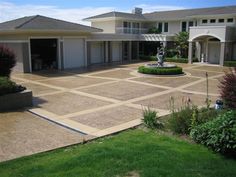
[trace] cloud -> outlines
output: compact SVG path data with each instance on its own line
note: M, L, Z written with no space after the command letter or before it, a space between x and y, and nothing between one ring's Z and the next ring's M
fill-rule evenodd
M154 6L156 5L142 4L138 4L140 5L136 5L135 7L138 7L142 8L144 13L148 13L156 11L162 11L175 10L186 9L185 7L179 6L174 6L162 5L158 5Z
M26 16L37 15L41 15L73 22L88 25L91 23L82 21L82 19L92 16L112 11L116 8L113 7L100 7L96 8L92 7L74 8L68 8L70 9L62 8L61 8L57 6L35 5L30 4L24 5L18 5L4 1L4 2L0 1L0 22L2 22Z
M118 9L114 7L93 7L71 8L62 8L57 6L39 5L27 4L19 5L5 1L0 1L0 22L2 22L22 17L27 16L37 15L41 15L73 22L87 25L91 25L90 24L89 22L82 21L82 19L92 16L112 11L117 10L115 11L131 12L132 9ZM173 6L167 6L159 5L161 6L156 6L145 4L140 4L135 6L135 7L139 7L143 8L143 12L146 13L155 11L172 10L178 9L182 9L185 7Z

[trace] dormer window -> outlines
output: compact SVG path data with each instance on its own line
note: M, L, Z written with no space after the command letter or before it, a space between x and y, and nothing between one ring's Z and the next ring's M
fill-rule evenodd
M208 20L207 19L203 19L202 22L204 24L208 23Z
M216 19L210 19L210 23L216 23Z
M232 18L228 18L227 21L229 23L233 23L234 21L234 19Z
M219 19L218 22L220 23L224 23L225 20L223 19Z

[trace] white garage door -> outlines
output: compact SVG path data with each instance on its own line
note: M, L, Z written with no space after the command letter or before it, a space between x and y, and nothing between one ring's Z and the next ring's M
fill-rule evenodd
M103 43L101 42L91 42L91 64L102 63L104 62L104 52Z
M64 39L64 68L69 69L67 68L71 68L84 67L85 65L85 51L84 46L85 44L83 39Z
M111 47L112 45L112 61L121 61L122 55L122 43L120 42L112 42Z

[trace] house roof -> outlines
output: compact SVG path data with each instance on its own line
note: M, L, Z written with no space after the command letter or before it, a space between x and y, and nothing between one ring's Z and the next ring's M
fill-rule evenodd
M114 12L110 12L94 16L83 19L89 21L93 19L109 18L110 17L122 18L135 19L140 20L144 20L147 18L143 17L145 16L141 14L137 14L129 13L120 12L112 11Z
M106 13L99 15L94 16L84 19L89 21L91 20L105 18L114 17L118 17L132 19L151 20L149 21L156 20L165 20L182 19L186 18L191 17L202 15L206 16L209 15L213 15L232 14L236 14L236 6L225 6L223 7L212 7L208 8L190 9L181 10L163 11L149 13L139 14L128 13L118 12L112 12Z
M218 7L204 8L194 9L178 10L168 11L158 12L148 13L144 14L145 17L150 20L161 20L178 19L189 18L199 16L207 16L229 14L236 14L236 6L225 6L223 7Z
M17 19L1 23L0 24L0 31L17 30L46 30L63 31L67 31L86 32L101 32L102 30L100 29L87 26L69 22L52 18L47 17L38 15L34 15L36 16L30 16Z

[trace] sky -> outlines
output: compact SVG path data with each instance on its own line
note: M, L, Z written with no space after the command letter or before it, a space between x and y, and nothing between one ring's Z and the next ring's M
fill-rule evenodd
M236 0L0 0L0 22L2 22L18 18L25 16L38 15L42 15L50 17L83 24L88 25L91 24L82 20L83 19L92 16L112 11L116 11L131 12L134 7L139 7L143 8L144 13L156 11L174 10L179 9L208 7L236 5Z

